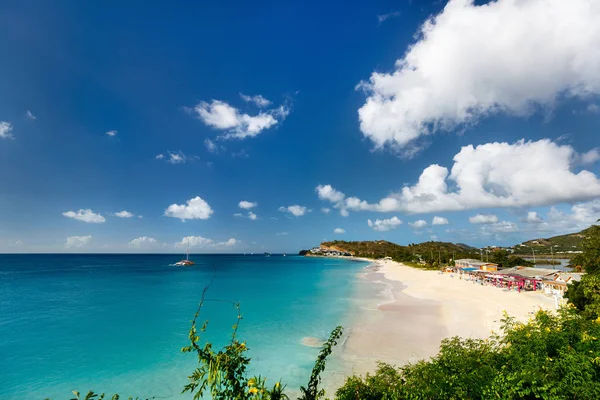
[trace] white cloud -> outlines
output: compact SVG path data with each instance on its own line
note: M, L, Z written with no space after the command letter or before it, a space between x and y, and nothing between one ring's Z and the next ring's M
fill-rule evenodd
M397 17L401 15L400 11L396 11L385 14L377 15L377 19L379 24L380 24L387 20L387 19Z
M586 165L593 164L600 160L600 152L598 148L595 148L585 153L581 154L580 159L581 164Z
M172 164L177 164L184 163L187 161L187 157L182 151L172 152L168 152L169 159L166 161Z
M62 215L66 217L75 219L83 222L90 223L104 223L106 220L102 215L94 213L91 209L81 209L76 212L72 211L63 212Z
M91 242L93 236L89 235L87 236L75 236L67 237L66 240L65 244L65 248L80 248L84 247Z
M330 185L319 185L316 189L319 199L329 201L333 203L337 203L343 200L345 196L342 192L336 190Z
M342 228L336 228L335 230L334 228L334 233L337 234L344 234L346 231Z
M265 98L261 95L250 96L240 93L240 97L246 102L251 102L255 104L256 106L261 107L266 107L272 104L272 102Z
M409 225L416 229L419 229L425 227L427 224L428 223L424 220L416 220L418 221L410 222L409 221Z
M327 214L331 211L330 208L323 207L322 209L321 207L321 212L325 214Z
M265 111L253 116L241 112L237 109L222 101L214 100L210 103L202 102L196 105L193 110L200 119L207 125L217 129L226 131L228 132L220 137L227 140L232 138L243 139L259 135L263 130L271 128L284 120L289 115L290 109L285 105Z
M0 139L12 139L15 137L12 133L13 128L11 123L4 121L0 121Z
M214 247L217 248L228 248L233 247L240 243L240 241L234 238L231 238L224 242L220 242L216 243Z
M26 117L31 120L35 120L38 118L29 110L27 110L26 113Z
M204 142L206 148L209 152L213 153L217 153L218 151L217 145L210 139L208 138L206 138Z
M293 206L283 207L283 206L279 208L279 211L283 212L287 212L295 216L296 217L302 216L307 212L307 208L305 206L295 205L291 205Z
M163 154L158 154L155 158L159 160L166 159L166 162L173 164L183 164L189 161L198 160L200 157L193 155L192 156L184 154L181 150L175 151L166 150L168 151Z
M368 226L372 228L373 230L378 231L387 231L398 228L403 222L395 216L389 219L382 219L384 220L377 219L374 221L368 218Z
M218 249L231 248L242 242L234 238L231 238L226 241L216 242L212 239L206 238L199 236L188 236L183 238L180 242L175 243L175 247L180 248L185 248L189 245L190 248L201 248Z
M172 204L165 210L164 215L169 217L178 218L185 222L186 219L209 219L213 211L209 204L200 197L198 196L187 201L185 205Z
M483 225L480 229L481 233L485 235L489 235L499 233L505 233L503 234L516 232L520 231L518 225L513 222L509 221L502 221L500 222L492 223Z
M257 202L251 202L243 200L239 202L238 207L244 209L249 209L253 208L257 206Z
M445 217L434 216L432 221L432 225L445 225L449 224L449 223L448 219L444 218Z
M473 224L493 224L498 222L498 218L496 215L490 214L478 214L469 218L469 222Z
M287 236L288 234L288 232L279 232L275 234L278 236Z
M128 211L125 210L115 213L115 216L121 218L131 218L135 216L134 214Z
M453 157L454 163L451 170L436 164L431 165L424 170L414 186L405 186L399 193L393 193L374 204L355 197L346 197L344 201L335 203L334 207L348 210L363 211L422 213L498 207L521 207L551 205L566 202L584 201L600 197L600 180L589 170L576 170L579 156L570 145L559 145L546 138L535 142L527 142L521 140L513 144L495 142L476 146L465 146Z
M499 113L518 116L527 116L540 109L551 109L560 98L589 96L600 92L600 80L596 77L600 63L600 3L589 0L500 0L476 6L473 0L450 0L440 14L430 17L420 28L416 41L396 63L394 72L374 72L368 81L359 84L369 97L359 111L360 129L379 148L389 145L397 149L411 147L417 138L442 130L449 130L472 125L482 118Z
M528 212L526 219L524 220L529 223L539 223L543 222L543 219L539 216L537 212L533 211Z
M105 134L111 137L115 137L118 133L118 131L116 130L109 130L111 131L107 131Z
M258 218L256 214L252 212L249 212L248 214L248 218L251 220L256 220Z
M578 203L572 206L568 212L562 211L555 207L551 207L547 214L545 220L540 217L540 221L528 225L522 229L527 231L550 235L553 234L562 234L579 231L597 223L598 218L600 214L600 198L589 202Z
M204 248L214 244L214 240L198 236L186 236L179 242L175 244L175 247L184 248L188 246L191 248Z
M158 244L158 241L154 238L146 236L142 236L134 239L129 242L129 246L135 248L150 247L154 245Z

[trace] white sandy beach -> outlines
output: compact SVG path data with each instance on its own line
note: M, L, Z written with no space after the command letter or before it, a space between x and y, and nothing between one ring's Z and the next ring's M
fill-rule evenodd
M377 360L397 365L402 365L435 355L443 338L455 336L478 338L487 338L493 330L499 332L504 311L520 320L526 320L541 308L555 310L554 300L539 292L521 292L509 291L491 286L484 286L460 279L458 275L442 274L410 267L393 261L376 261L378 271L365 272L362 278L376 282L378 276L385 297L370 302L366 299L362 300L361 309L348 330L348 337L336 357L344 365L343 372L338 370L332 374L339 384L343 374L356 373L362 374L376 370Z

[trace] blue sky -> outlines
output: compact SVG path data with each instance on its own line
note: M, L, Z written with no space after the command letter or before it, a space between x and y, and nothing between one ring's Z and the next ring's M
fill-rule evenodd
M434 239L480 245L510 245L527 239L581 230L600 218L599 140L600 84L596 72L600 66L600 6L588 1L501 0L491 4L461 0L433 3L414 0L387 2L215 2L211 4L130 2L109 7L106 3L23 1L2 3L0 12L0 252L99 252L178 251L187 240L196 252L294 252L328 239L361 240L384 239L403 244Z

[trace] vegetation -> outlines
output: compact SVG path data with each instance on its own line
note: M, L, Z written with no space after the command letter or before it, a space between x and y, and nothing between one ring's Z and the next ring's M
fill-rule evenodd
M535 249L536 253L549 255L552 254L563 253L583 250L583 243L587 237L594 234L594 229L599 228L596 226L592 226L577 233L556 236L548 238L540 238L523 242L523 246L516 245L514 248L516 254L532 255L531 248Z
M588 274L570 286L566 295L570 303L556 314L540 311L527 323L518 322L508 316L504 316L501 334L494 334L488 339L463 339L456 337L443 340L438 354L430 359L400 367L382 363L374 374L348 377L343 386L336 391L335 398L341 400L459 399L600 399L600 267L600 229L593 229L586 238L581 262ZM214 399L259 400L290 398L285 394L285 386L278 382L269 387L262 376L247 377L246 371L251 360L244 355L248 349L236 336L238 326L242 318L237 304L238 313L230 344L215 352L210 342L200 346L200 335L206 330L207 321L198 330L196 324L205 301L206 287L189 331L190 345L183 348L183 352L197 353L199 367L193 371L184 390L199 400L205 393ZM301 388L300 400L324 399L325 393L319 386L327 358L342 334L342 327L337 327L321 350L307 386ZM349 242L356 249L372 255L380 255L377 245L398 251L395 256L402 257L402 247L386 242ZM104 396L90 392L83 398L75 391L75 400L101 400ZM499 261L511 262L509 255L498 253ZM111 399L119 400L115 394Z
M507 316L504 321L503 335L496 335L487 340L451 338L443 341L438 355L429 360L399 368L382 363L374 374L363 377L350 377L336 393L337 400L423 399L600 399L600 322L587 319L570 309L564 309L557 316L540 311L533 320L525 324L517 322Z
M463 244L458 244L443 242L427 242L405 246L382 240L383 241L356 241L352 242L342 241L323 242L320 246L349 252L358 257L375 258L391 257L395 261L413 263L417 264L422 263L431 267L449 263L453 259L479 257L480 254L478 250Z
M351 376L336 393L337 400L413 399L600 399L600 270L600 229L591 229L583 245L582 263L588 272L581 280L570 285L566 296L571 303L557 314L540 311L528 323L520 323L505 315L502 333L485 340L452 338L443 341L438 355L429 360L398 368L387 364L380 364L377 371L364 377ZM500 253L498 257L508 256Z
M499 268L511 268L517 266L533 266L533 263L528 260L522 258L517 256L511 255L505 250L498 250L491 253L489 258L490 262L497 263Z

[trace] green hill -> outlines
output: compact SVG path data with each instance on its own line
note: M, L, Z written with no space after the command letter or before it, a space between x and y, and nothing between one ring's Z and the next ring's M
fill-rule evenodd
M479 250L464 244L457 244L445 242L427 242L403 246L390 242L381 240L379 241L334 241L321 243L321 247L333 250L348 252L358 257L374 258L391 257L395 260L404 262L435 261L447 262L454 257L456 258L479 257Z
M530 252L529 246L535 249L537 253L550 254L551 252L550 248L553 247L553 253L564 253L582 251L583 240L587 237L591 229L591 227L579 232L551 237L549 238L540 238L531 240L524 242L519 245L514 246L515 253L522 254L529 254Z

